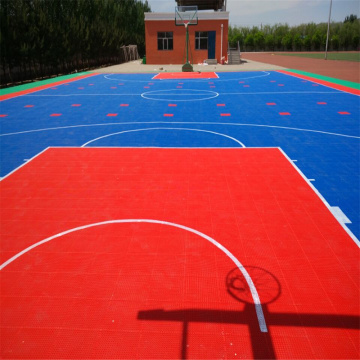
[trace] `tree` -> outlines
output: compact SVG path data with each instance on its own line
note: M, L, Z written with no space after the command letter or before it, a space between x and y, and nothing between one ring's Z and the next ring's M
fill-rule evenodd
M229 26L229 42L232 47L236 47L238 39L247 45L247 50L253 50L255 45L256 50L260 51L265 50L273 51L278 50L319 50L325 48L327 33L327 23L309 23L291 27L287 24L264 25L260 31L258 27L243 27ZM342 48L346 50L348 49L357 50L360 45L360 21L355 15L347 17L349 21L343 22L332 22L330 25L330 35L331 41L330 49L338 50ZM290 46L290 37L292 41ZM250 33L252 36L248 37Z
M311 40L310 36L306 35L303 39L303 45L305 49L305 50L309 51L311 48Z
M237 33L234 37L234 43L235 43L234 47L238 47L237 46L238 41L241 49L244 44L244 38L242 34L241 33Z
M359 49L360 45L360 38L359 34L353 34L352 41L352 48L357 49Z
M298 34L297 32L293 38L293 48L296 50L301 50L302 45L302 41L301 37L299 33Z
M319 50L320 49L321 41L321 37L319 33L317 32L312 36L311 41L312 48L315 50Z
M265 42L265 38L264 34L260 31L259 31L255 33L254 38L254 45L257 51L258 50L263 50L264 48Z
M339 36L338 35L334 35L331 39L331 45L334 51L335 50L339 50L340 43L339 38Z
M245 39L245 44L247 52L248 51L253 49L254 45L254 35L252 34L248 34Z
M289 33L287 33L282 39L282 44L286 50L291 50L292 48L293 38L291 34Z
M352 23L356 21L357 19L357 15L351 14L350 16L346 16L344 22L345 23L349 22Z
M267 36L266 34L265 41L265 45L267 49L268 50L269 50L273 51L274 49L275 40L273 35L272 34L268 34Z

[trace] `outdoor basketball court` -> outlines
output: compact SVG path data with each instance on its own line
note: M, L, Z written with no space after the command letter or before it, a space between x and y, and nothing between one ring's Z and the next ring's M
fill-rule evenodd
M88 74L2 96L0 105L1 137L1 356L5 358L359 358L359 90L283 71L256 72L209 73Z

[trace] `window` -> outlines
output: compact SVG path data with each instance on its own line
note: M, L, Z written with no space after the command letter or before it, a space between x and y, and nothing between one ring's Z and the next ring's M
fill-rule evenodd
M173 32L158 32L158 50L173 50Z
M208 32L195 32L195 49L198 50L207 50L208 48Z

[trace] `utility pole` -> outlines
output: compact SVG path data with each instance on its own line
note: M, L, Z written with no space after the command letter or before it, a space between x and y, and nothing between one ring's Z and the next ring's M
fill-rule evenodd
M330 0L330 6L328 22L327 35L326 43L325 56L325 60L327 60L328 43L329 39L330 25L331 16L332 4L332 0Z

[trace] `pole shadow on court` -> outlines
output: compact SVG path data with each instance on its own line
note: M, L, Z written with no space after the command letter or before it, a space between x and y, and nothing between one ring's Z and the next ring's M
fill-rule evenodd
M252 301L250 290L246 282L238 268L233 269L227 274L226 281L226 288L228 293L235 299L240 302L245 303L244 309L240 311L218 310L206 309L193 309L193 308L169 311L162 309L143 310L138 312L138 320L149 321L173 321L182 323L182 334L180 354L179 355L181 359L187 359L188 355L187 351L188 347L189 323L215 323L247 325L249 330L253 356L254 359L275 359L276 355L271 335L271 326L331 328L358 329L360 318L356 316L344 315L322 314L292 313L270 312L267 305L274 302L281 296L281 285L279 281L273 274L266 270L258 267L249 266L245 267L250 274L259 292L260 297L266 322L268 328L268 332L261 332L259 326L256 316L255 306Z

